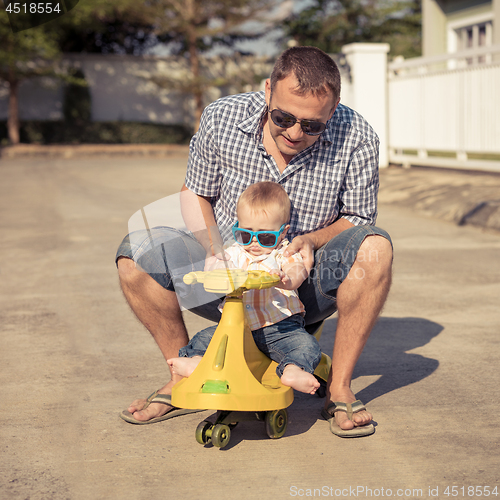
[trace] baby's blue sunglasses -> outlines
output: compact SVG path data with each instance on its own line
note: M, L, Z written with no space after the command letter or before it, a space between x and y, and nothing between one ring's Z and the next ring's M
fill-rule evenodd
M251 231L247 229L240 228L237 221L232 228L232 232L236 242L242 245L247 246L252 242L253 236L255 236L260 246L270 248L276 246L279 237L287 224L283 224L278 231Z

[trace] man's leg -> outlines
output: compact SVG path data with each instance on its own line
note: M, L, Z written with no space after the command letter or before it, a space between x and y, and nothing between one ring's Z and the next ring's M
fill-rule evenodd
M188 343L188 337L179 304L178 296L185 307L206 318L217 321L220 315L217 309L218 301L215 295L183 284L182 278L187 272L204 269L205 252L202 246L191 236L172 228L158 227L151 230L132 233L124 239L117 252L117 264L122 291L129 305L136 316L152 335L166 360L178 356L179 349ZM137 399L129 406L128 411L138 420L145 421L164 415L170 408L164 404L151 404L144 410L146 399ZM182 378L171 373L171 380L159 390L159 394L171 394L172 386Z
M138 269L134 261L128 258L122 257L117 262L120 281L123 293L130 307L141 323L146 327L153 337L166 360L178 356L179 349L188 343L188 337L177 298L176 293L165 289L146 273ZM168 409L167 405L156 403L151 404L143 411L146 399L137 399L129 406L128 411L138 420L145 421L161 416L166 413ZM165 394L171 394L173 385L177 382L176 375L172 374L171 379L158 393Z
M332 369L330 373L327 388L327 399L325 407L332 401L339 401L352 404L356 398L350 387L353 371L371 332L386 300L391 285L392 249L390 242L384 236L367 236L360 247L356 259L347 276L337 291L337 300L338 318L335 341L332 358ZM347 415L343 412L336 412L335 416L338 425L343 429L348 430L354 427L368 424L373 416L366 410L353 415L352 422L347 419Z
M338 320L334 348L332 356L332 367L327 384L327 395L325 407L331 402L353 403L356 399L350 387L353 371L388 295L391 281L392 257L392 247L389 236L385 231L369 226L356 226L341 233L316 252L314 267L309 278L299 289L299 295L305 306L307 324L312 324L325 319L338 310ZM338 425L346 430L369 423L372 417L367 411L355 413L351 422L344 412L336 412L335 417Z

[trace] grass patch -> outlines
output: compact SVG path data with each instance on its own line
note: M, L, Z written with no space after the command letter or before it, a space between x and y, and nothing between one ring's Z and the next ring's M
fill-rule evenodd
M500 161L500 153L496 154L494 153L468 153L468 158L471 159L483 160L492 161Z
M500 153L471 153L467 152L467 158L471 160L496 161L500 161ZM456 152L454 151L427 150L427 157L456 158ZM413 156L418 157L418 150L412 149L405 149L401 151L403 155Z
M428 151L428 157L433 157L452 158L456 158L456 152L446 151Z

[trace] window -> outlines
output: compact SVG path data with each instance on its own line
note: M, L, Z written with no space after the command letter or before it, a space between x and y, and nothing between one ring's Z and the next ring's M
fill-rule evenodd
M488 46L492 45L492 20L458 28L455 29L457 44L457 49L458 51ZM487 60L485 55L471 58L467 58L466 62L468 65L476 63L485 63Z

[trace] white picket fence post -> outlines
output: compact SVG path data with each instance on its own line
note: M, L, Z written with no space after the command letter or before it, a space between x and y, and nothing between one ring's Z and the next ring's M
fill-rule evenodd
M345 56L350 67L351 79L348 95L348 100L345 104L357 111L368 121L380 138L380 167L387 167L389 162L388 155L388 147L387 96L387 55L390 49L389 44L381 43L368 44L364 43L353 43L343 47L342 52Z

